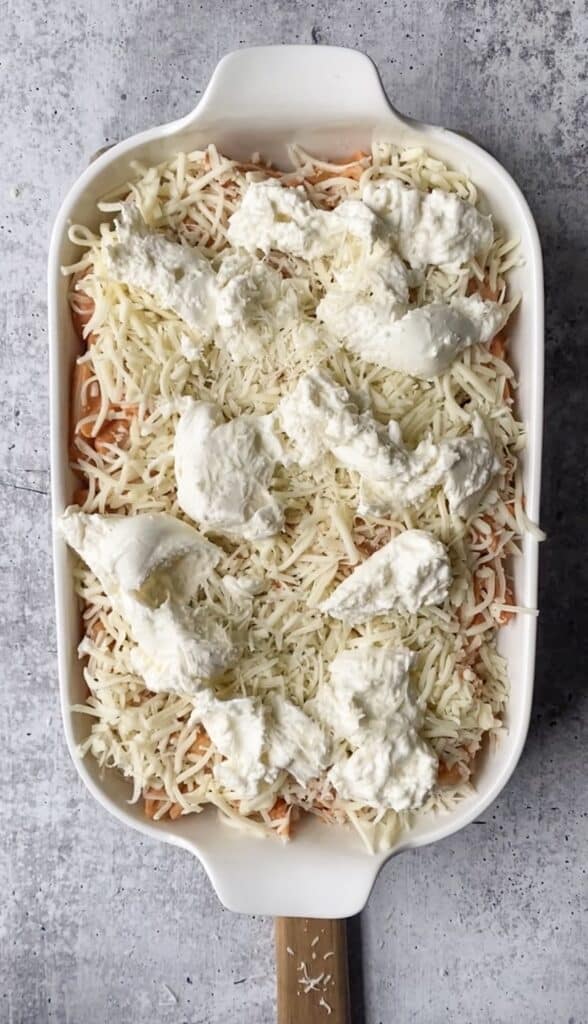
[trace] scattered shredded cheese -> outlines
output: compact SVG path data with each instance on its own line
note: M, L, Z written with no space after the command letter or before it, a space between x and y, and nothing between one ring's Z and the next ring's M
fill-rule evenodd
M301 962L298 971L300 975L300 983L305 995L312 991L318 991L321 983L324 977L324 972L315 977L310 977L308 973L306 962Z

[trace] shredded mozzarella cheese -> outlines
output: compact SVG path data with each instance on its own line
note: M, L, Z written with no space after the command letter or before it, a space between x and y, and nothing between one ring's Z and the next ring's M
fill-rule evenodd
M509 689L504 662L495 647L496 630L516 608L507 574L521 532L533 528L525 514L518 459L525 442L523 425L514 417L511 394L517 383L503 353L478 344L466 349L441 377L422 381L370 363L334 344L313 314L330 280L327 256L308 261L271 250L267 264L296 286L296 323L286 317L252 359L236 364L225 344L215 344L170 309L159 309L151 295L111 279L101 254L112 225L104 222L97 234L75 225L69 235L85 252L72 268L72 309L91 309L83 330L89 346L78 362L85 376L74 440L73 465L85 483L78 500L85 513L164 511L184 519L177 498L172 451L183 398L215 403L225 418L270 415L303 375L320 363L340 386L369 396L376 420L398 422L406 445L414 448L425 435L436 441L466 436L474 412L492 424L493 447L502 466L483 508L464 519L451 512L443 493L428 494L420 505L386 517L358 517L360 475L329 458L311 466L277 467L271 491L284 510L284 532L251 540L223 538L218 572L203 583L204 599L222 616L231 618L247 637L241 660L222 680L223 697L262 696L273 689L301 707L313 698L334 657L363 643L411 648L415 653L414 682L424 721L422 734L441 762L439 784L418 814L453 805L469 792L472 763L485 735L497 736ZM133 782L132 799L144 798L147 813L157 819L216 806L227 822L256 832L288 835L293 808L299 807L331 822L350 823L370 850L388 849L411 820L407 813L383 812L340 799L323 776L303 786L283 771L252 800L235 803L219 781L220 753L192 720L193 703L188 696L149 692L133 670L129 630L88 567L76 568L76 586L83 603L85 634L79 649L90 697L75 709L93 720L79 753L91 753L103 767L114 767ZM239 166L209 147L148 168L137 167L135 180L108 197L100 208L110 216L132 199L148 225L193 248L216 268L227 245L227 226L248 184L275 174L261 165ZM318 605L360 564L403 529L428 530L450 550L454 582L443 605L412 614L383 616L355 626L322 615ZM371 185L392 180L424 190L438 187L475 205L475 185L419 149L403 149L377 142L370 153L342 166L318 160L293 146L293 170L281 176L284 184L303 184L311 202L327 211ZM464 297L471 283L489 288L498 303L506 301L505 272L517 257L514 243L497 228L483 264L473 260L457 268L429 266L412 283L413 299L418 305ZM243 573L264 584L253 600L242 600L221 578L243 579Z

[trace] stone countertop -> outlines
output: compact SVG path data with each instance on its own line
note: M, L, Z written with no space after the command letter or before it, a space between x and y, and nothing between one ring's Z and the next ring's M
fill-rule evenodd
M543 550L537 691L530 737L519 768L499 800L477 823L438 845L393 859L382 872L366 910L351 926L355 1019L370 1024L459 1022L482 1024L580 1024L588 1019L580 914L587 887L580 856L587 823L580 807L586 788L580 762L586 748L585 694L587 575L585 558L587 489L585 453L588 351L581 334L585 318L585 241L586 13L580 0L406 2L333 0L327 5L296 0L193 3L29 0L4 7L0 186L2 370L0 472L2 601L0 747L2 754L3 828L0 981L0 1020L9 1024L270 1024L275 1010L271 921L233 916L221 908L201 867L186 854L141 838L106 815L83 788L66 753L58 709L49 530L48 405L45 267L49 227L65 191L97 148L190 111L222 53L241 46L271 42L317 42L360 47L376 60L391 99L404 113L471 133L504 164L523 188L536 216L545 253L547 303L544 492L542 520L551 538Z

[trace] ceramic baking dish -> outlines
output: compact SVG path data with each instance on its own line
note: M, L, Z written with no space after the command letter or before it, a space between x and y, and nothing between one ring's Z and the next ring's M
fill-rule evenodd
M499 223L520 239L525 264L511 272L512 285L524 298L511 330L513 360L520 379L519 408L528 430L528 447L523 462L528 515L538 519L542 415L543 353L543 300L541 253L535 224L526 202L513 180L494 158L461 135L404 118L390 106L373 63L356 51L329 47L275 46L241 50L220 61L198 106L187 117L137 135L111 148L88 167L71 188L58 214L51 241L49 267L52 500L56 517L70 501L75 482L68 466L69 391L71 368L79 347L69 316L66 281L58 268L75 260L74 248L66 237L69 222L98 224L97 199L131 175L130 162L158 163L180 150L190 150L212 142L230 157L247 158L256 150L280 164L287 165L287 145L294 140L320 156L338 159L378 138L409 145L418 144L468 174L479 187ZM63 717L69 749L82 779L96 799L121 821L150 836L186 849L201 860L224 906L237 911L281 916L346 917L363 909L378 871L390 854L370 855L352 831L306 818L295 840L287 845L242 834L222 824L214 811L170 821L149 822L139 806L128 804L129 784L112 771L101 776L93 759L79 760L75 748L88 732L89 718L71 713L69 706L86 698L76 651L81 621L72 579L72 560L61 537L54 536L54 556L59 672ZM524 614L500 632L500 647L508 661L512 688L503 736L496 749L486 754L476 774L476 792L455 810L422 819L397 845L394 854L436 841L467 825L493 801L509 779L521 754L528 726L532 692L536 622L534 616ZM527 535L514 572L519 603L535 608L537 595L537 541Z

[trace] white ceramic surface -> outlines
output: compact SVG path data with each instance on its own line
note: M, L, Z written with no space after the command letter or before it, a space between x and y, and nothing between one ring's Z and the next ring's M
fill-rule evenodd
M379 138L406 144L423 144L431 153L466 171L479 187L498 221L520 238L525 264L512 272L511 283L524 297L511 331L513 360L520 377L519 408L529 433L523 471L529 516L538 519L542 420L543 353L543 295L541 253L536 228L523 195L499 163L472 142L446 130L406 120L389 105L372 62L353 50L314 46L276 46L237 51L221 60L197 108L183 119L132 137L99 157L77 180L61 206L52 234L49 269L52 502L57 517L70 501L74 480L68 466L69 387L71 368L79 348L67 307L67 283L58 269L74 259L74 248L66 237L69 221L98 224L97 198L129 177L131 160L155 163L180 150L196 148L211 141L230 156L245 158L257 151L286 166L288 144L294 140L321 156L338 158ZM58 535L53 539L60 690L64 724L69 748L81 777L98 801L120 820L149 835L185 848L201 859L224 906L236 911L259 914L325 917L348 917L363 908L378 871L390 854L369 856L353 832L307 819L290 845L243 835L222 824L213 811L172 822L149 823L139 806L128 804L129 784L110 771L101 777L92 758L81 762L75 750L90 726L87 717L71 714L70 705L84 699L85 690L76 653L80 621L71 573L72 558ZM394 853L436 841L468 824L494 800L516 767L526 737L532 695L536 618L523 614L501 632L500 647L508 660L512 691L505 723L508 730L495 750L485 756L476 777L477 792L454 811L427 817L401 840ZM514 571L518 599L525 606L535 607L537 598L537 542L527 535Z

